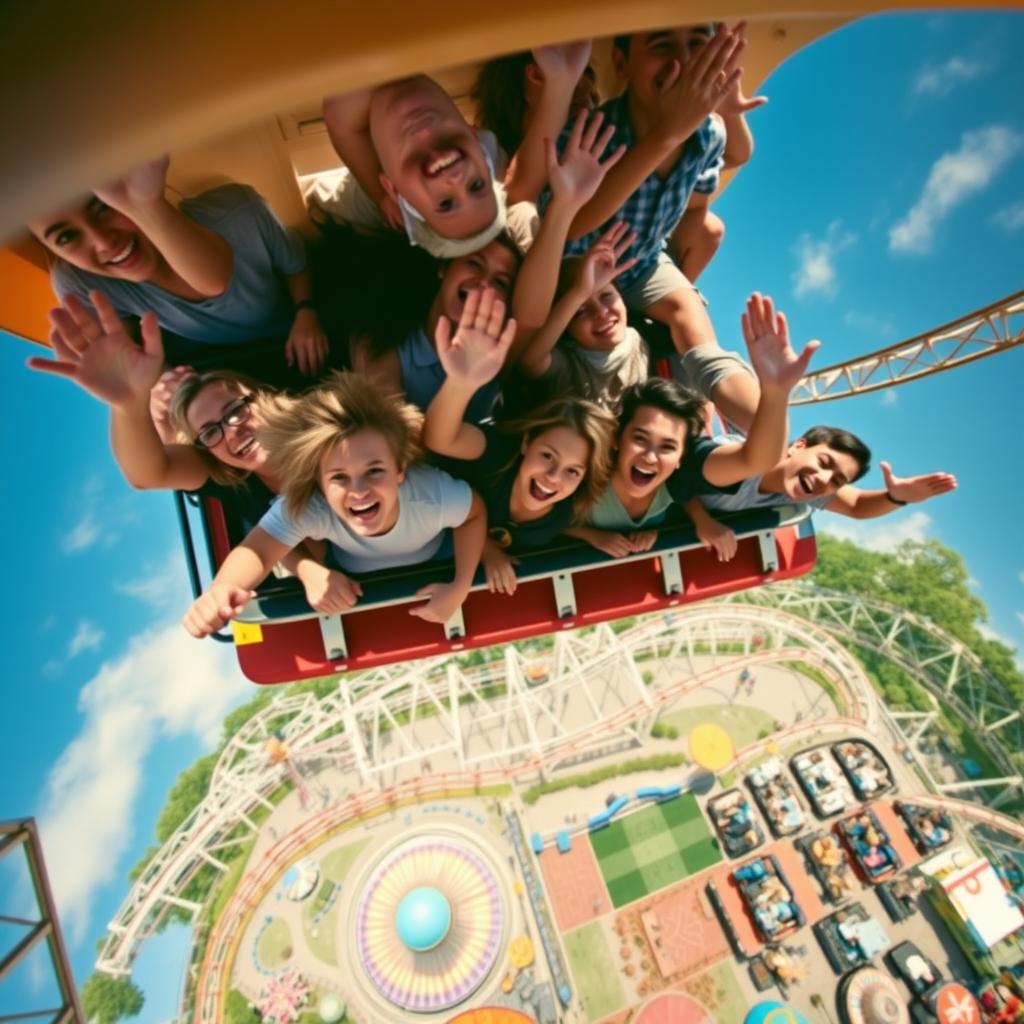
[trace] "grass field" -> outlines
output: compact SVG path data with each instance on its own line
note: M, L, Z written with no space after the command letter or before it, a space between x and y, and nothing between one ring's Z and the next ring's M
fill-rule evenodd
M700 724L709 723L720 725L730 736L737 751L756 741L765 730L774 731L774 720L772 716L759 708L742 705L721 704L691 707L661 715L657 721L666 725L675 726L679 731L684 744L693 728Z
M672 884L720 861L722 857L693 794L685 792L682 796L629 815L590 835L590 841L614 906L619 907Z
M571 972L584 1007L588 1021L592 1022L608 1015L623 1006L626 1000L619 978L619 969L610 951L600 921L594 921L571 932L565 936L564 941Z

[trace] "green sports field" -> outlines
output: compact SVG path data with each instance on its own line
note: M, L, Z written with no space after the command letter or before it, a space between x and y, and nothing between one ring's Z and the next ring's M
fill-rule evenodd
M676 798L615 820L611 825L591 834L589 838L615 907L620 907L719 862L722 858L715 841L693 794L688 792Z

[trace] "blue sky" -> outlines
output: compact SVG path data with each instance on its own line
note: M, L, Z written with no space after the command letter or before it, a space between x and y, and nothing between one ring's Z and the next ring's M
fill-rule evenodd
M751 116L758 151L714 207L728 225L725 247L700 282L724 345L737 345L739 313L750 290L766 291L787 312L796 339L822 338L821 366L890 344L1004 296L1024 284L1024 69L1014 57L1024 43L1024 17L1011 14L878 17L851 25L791 59L764 86L771 103ZM124 485L108 453L105 410L71 386L24 370L27 345L12 341L0 346L0 370L9 426L3 446L22 499L5 507L9 592L5 616L4 716L0 719L0 818L38 815L76 971L85 980L98 938L124 895L126 871L149 843L164 796L179 771L214 744L222 714L250 691L222 648L189 640L175 623L187 600L170 497L132 492ZM1024 644L1024 555L1016 528L1023 497L1016 387L1024 380L1024 350L884 393L794 412L794 433L821 421L852 428L900 473L952 470L961 482L956 494L867 525L819 515L819 526L876 547L933 535L961 552L992 615L991 628L1015 646ZM142 1024L170 1018L181 974L165 970L184 942L179 934L145 948L135 974L149 996ZM0 994L0 1015L33 979L27 970Z

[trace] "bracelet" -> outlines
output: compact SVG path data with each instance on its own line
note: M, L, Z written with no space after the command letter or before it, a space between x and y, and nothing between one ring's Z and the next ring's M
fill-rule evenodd
M315 304L313 300L309 298L298 301L294 303L294 306L297 311L299 310L308 309L315 311Z
M887 489L885 493L888 500L892 503L898 506L906 506L908 503L895 497L894 497Z

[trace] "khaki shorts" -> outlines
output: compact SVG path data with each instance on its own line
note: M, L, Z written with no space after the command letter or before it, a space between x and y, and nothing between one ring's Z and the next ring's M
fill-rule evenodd
M738 373L744 373L754 376L752 369L738 353L709 344L695 346L683 356L676 353L672 354L669 359L673 378L693 390L706 401L712 401L712 391L725 379Z
M662 251L653 267L627 288L620 288L620 292L627 309L634 312L642 312L671 293L683 289L693 289L693 286L669 255Z

